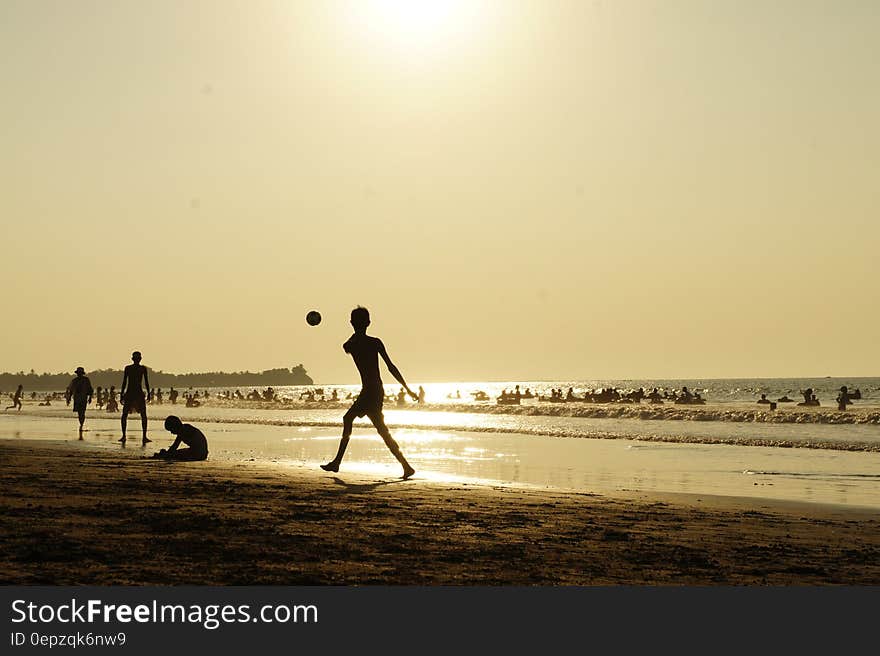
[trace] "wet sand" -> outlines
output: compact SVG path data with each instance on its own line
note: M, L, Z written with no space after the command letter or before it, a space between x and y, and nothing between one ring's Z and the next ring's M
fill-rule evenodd
M880 584L880 519L876 512L849 508L726 497L634 493L604 496L530 488L398 479L342 472L336 476L307 467L279 467L263 462L167 463L140 458L137 449L125 453L82 450L61 442L0 440L0 584L165 584L169 585L322 584L523 584L562 585L643 584L655 585L740 584L751 585Z

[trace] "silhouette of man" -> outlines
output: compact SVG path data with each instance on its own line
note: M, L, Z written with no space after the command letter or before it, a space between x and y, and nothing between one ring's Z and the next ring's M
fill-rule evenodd
M152 441L147 438L147 430L148 420L146 410L146 396L145 389L149 390L147 371L146 367L140 364L141 354L138 350L132 353L133 363L125 367L120 393L123 403L121 421L122 437L119 441L125 444L126 440L127 417L130 411L138 412L141 416L143 436L142 445Z
M77 413L79 421L79 439L83 439L82 434L86 410L86 406L92 402L93 392L92 386L88 377L86 377L84 368L80 366L75 371L76 377L72 379L66 390L66 401L68 406L73 399L73 410Z
M22 403L21 399L23 395L23 385L20 384L17 388L15 393L13 397L13 405L6 407L4 411L18 407L19 412L22 407Z
M842 386L840 389L840 393L837 398L838 406L838 411L847 411L847 405L851 404L850 398L847 386Z
M208 455L207 441L205 435L197 428L189 424L185 424L176 416L168 416L164 423L165 429L176 436L174 443L167 449L162 449L152 457L156 458L183 461L197 461L206 460ZM180 449L178 448L181 443L186 444L188 448Z
M336 457L330 462L320 466L326 471L337 472L349 442L355 418L365 416L369 418L391 452L402 466L404 479L411 477L415 472L401 452L399 446L392 437L384 421L382 409L384 398L384 389L379 370L378 356L381 355L393 377L398 381L414 400L418 400L418 396L408 386L399 370L390 359L384 345L380 339L366 335L366 331L371 322L369 312L366 308L359 306L351 311L350 322L355 332L343 346L344 351L352 356L360 374L362 382L362 388L359 395L343 418L343 433Z

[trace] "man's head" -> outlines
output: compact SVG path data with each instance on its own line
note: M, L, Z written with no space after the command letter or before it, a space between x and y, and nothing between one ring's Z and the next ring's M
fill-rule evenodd
M136 364L140 362L142 357L140 351L136 351L132 353L132 361Z
M83 376L85 373L84 367L76 367L75 374L79 377Z
M180 431L183 425L183 424L180 418L172 415L167 417L164 423L165 429L173 434L177 435Z
M359 306L352 310L350 317L350 323L356 332L365 332L371 322L369 312L365 307Z

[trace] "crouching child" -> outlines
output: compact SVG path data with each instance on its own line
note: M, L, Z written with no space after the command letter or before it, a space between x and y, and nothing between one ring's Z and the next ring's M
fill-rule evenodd
M203 433L197 428L190 424L184 424L177 416L168 416L164 422L165 429L176 436L174 443L167 449L163 449L153 455L153 458L183 461L197 461L206 460L208 455L207 440ZM181 443L185 444L189 448L178 448Z

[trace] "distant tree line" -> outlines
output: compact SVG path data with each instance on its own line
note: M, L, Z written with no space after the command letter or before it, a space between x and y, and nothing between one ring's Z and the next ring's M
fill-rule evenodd
M148 368L150 387L161 388L175 387L184 389L190 387L255 387L295 385L313 385L313 379L307 374L304 365L300 364L292 368L278 368L257 372L217 372L174 374ZM0 390L8 392L15 389L20 383L26 391L55 391L64 390L74 376L74 373L38 374L32 369L30 373L0 373ZM105 369L86 372L93 386L109 387L114 385L119 389L122 379L123 371L114 369Z

